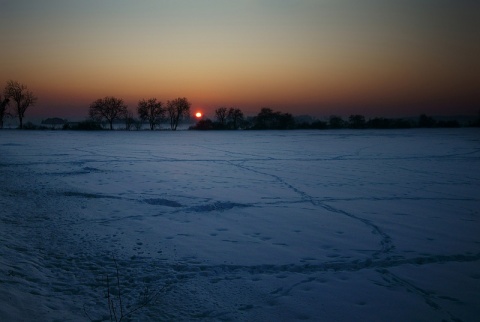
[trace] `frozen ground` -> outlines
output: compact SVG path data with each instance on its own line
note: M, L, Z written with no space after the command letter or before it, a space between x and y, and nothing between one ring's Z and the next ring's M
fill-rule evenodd
M115 299L116 260L123 303L127 310L135 308L145 292L156 297L148 306L130 315L134 321L228 320L243 321L476 321L480 314L480 132L476 129L434 130L245 132L128 132L0 131L0 321L83 321L109 319L106 276L110 277L111 293Z

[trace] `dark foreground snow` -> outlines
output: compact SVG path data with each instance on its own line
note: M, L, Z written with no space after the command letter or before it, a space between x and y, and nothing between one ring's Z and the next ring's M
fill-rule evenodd
M134 321L225 320L265 321L296 320L329 321L475 321L480 314L480 131L472 129L449 130L240 132L57 132L1 131L0 137L0 321L82 321L109 320L106 276L110 276L111 296L116 300L116 261L125 311L137 308L144 295L158 295L148 305L130 316Z

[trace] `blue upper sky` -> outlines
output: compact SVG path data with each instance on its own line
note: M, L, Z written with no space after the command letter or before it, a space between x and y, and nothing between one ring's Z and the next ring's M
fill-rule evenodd
M133 111L139 99L153 97L164 100L182 96L189 98L195 108L210 114L219 105L236 106L252 114L264 106L297 114L329 115L355 113L388 116L415 115L419 113L442 114L476 114L479 107L480 62L480 6L478 1L410 1L306 0L300 1L272 0L247 1L193 0L163 1L155 0L133 1L104 0L100 1L42 1L0 1L0 37L2 45L0 52L0 85L11 79L24 83L39 96L38 104L31 112L39 115L64 117L85 115L88 104L99 97L112 95L124 98Z

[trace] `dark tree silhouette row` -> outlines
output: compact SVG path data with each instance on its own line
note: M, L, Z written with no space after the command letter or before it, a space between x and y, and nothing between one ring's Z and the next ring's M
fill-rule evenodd
M152 131L159 123L166 118L169 120L171 130L176 130L179 122L184 118L188 118L191 104L185 97L181 97L167 101L166 105L154 98L138 101L137 112L141 122L148 122ZM83 129L101 129L100 123L104 121L108 123L111 130L115 121L123 119L126 121L127 129L134 123L141 123L135 121L132 114L122 99L111 96L95 100L89 107L89 115L90 119L79 124L71 126L65 122L64 128ZM6 84L3 93L3 97L0 93L0 129L3 128L4 119L8 116L18 117L19 123L19 128L36 129L35 125L29 122L25 127L23 121L25 113L28 108L36 103L37 99L32 92L28 90L26 85L9 79ZM55 124L61 123L61 119L55 118L51 121ZM9 106L12 106L12 112L7 111Z
M143 99L138 102L137 111L140 119L145 122L148 122L151 130L154 130L156 126L164 119L166 114L169 121L171 130L176 130L179 122L183 118L188 117L191 105L185 97L167 101L164 109L164 104L155 98ZM106 121L109 125L111 131L113 128L113 123L117 120L125 119L128 130L135 121L132 114L128 111L128 107L124 104L123 100L110 96L94 101L89 108L89 115L91 120L98 122Z
M246 123L244 114L240 109L231 107L233 108L220 107L215 110L215 116L216 120L214 123L211 119L206 119L198 121L196 125L189 129L202 130L236 130L240 128L244 128Z
M246 129L257 130L320 129L382 129L419 127L423 128L444 127L461 127L457 120L439 121L422 113L417 120L403 119L399 118L393 119L379 117L367 119L362 115L350 115L346 121L339 116L331 116L327 121L315 120L310 122L297 120L289 113L282 113L266 107L261 109L256 116L246 118L243 112L237 108L218 107L215 111L215 120L202 119L189 129L198 130L229 130ZM128 131L134 126L137 130L142 128L143 122L148 122L150 130L154 130L163 121L168 120L171 130L176 130L180 120L189 118L191 104L185 97L169 100L164 104L155 98L143 99L138 102L137 111L139 119L135 119L122 99L110 96L95 100L90 104L88 112L90 119L73 125L59 118L48 119L45 124L55 125L62 124L64 129L94 130L102 129L101 123L106 122L112 131L114 123L123 120ZM38 127L31 123L23 124L26 110L37 102L37 98L25 85L9 79L6 84L2 96L0 92L0 128L3 128L4 118L8 116L17 117L19 121L19 128L36 129L48 129L44 126ZM480 112L478 118L475 122L470 122L469 126L480 127ZM11 112L7 108L11 106Z
M418 127L422 128L445 127L452 128L461 126L459 122L455 120L447 121L437 121L433 118L423 114L419 116L418 120L400 119L393 119L378 117L367 120L363 115L352 115L346 120L339 116L330 116L328 121L315 120L311 122L301 121L297 121L291 114L287 113L276 112L269 108L262 108L256 116L249 118L244 118L243 114L240 110L236 109L241 116L233 121L231 114L234 109L227 110L224 106L215 110L215 121L208 119L198 121L191 129L198 130L227 130L231 129L270 130L309 129L397 129ZM480 126L480 116L478 121L470 123L470 126Z

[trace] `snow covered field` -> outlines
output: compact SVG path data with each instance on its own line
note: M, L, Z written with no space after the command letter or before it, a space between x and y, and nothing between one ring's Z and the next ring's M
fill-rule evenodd
M130 132L0 131L0 321L81 321L110 319L107 303L107 274L110 280L111 296L116 300L116 261L125 310L135 309L145 293L158 296L145 307L129 316L136 321L226 320L241 321L476 321L480 314L480 131L476 129L362 131L168 132Z

